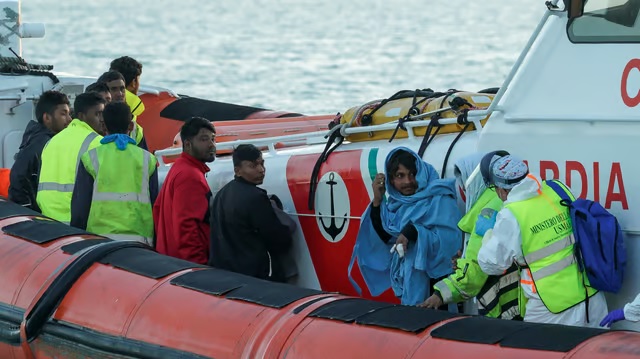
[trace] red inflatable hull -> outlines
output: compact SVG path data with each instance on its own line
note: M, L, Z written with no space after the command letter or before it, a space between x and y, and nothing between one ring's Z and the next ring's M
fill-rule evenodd
M113 241L76 230L11 203L0 201L0 358L320 358L632 358L640 354L640 333L598 330L552 325L540 325L457 315L444 312L396 305L267 282L163 256L138 243Z

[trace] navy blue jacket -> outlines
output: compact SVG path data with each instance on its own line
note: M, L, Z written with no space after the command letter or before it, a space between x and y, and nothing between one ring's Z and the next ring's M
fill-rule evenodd
M39 173L41 165L41 154L46 144L54 135L49 129L42 124L36 121L30 121L25 130L19 151L14 158L15 161L11 169L10 176L9 200L16 203L27 207L39 212L41 211L37 204L36 199L38 185Z

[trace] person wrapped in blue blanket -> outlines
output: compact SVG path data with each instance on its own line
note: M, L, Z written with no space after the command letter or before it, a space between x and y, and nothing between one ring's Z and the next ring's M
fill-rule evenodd
M372 297L378 296L388 289L393 288L394 293L404 305L417 305L430 296L433 284L452 272L451 259L462 247L462 235L456 224L462 218L456 202L455 179L440 179L434 167L424 161L413 151L403 146L391 151L385 161L386 176L380 172L373 179L373 199L363 215L348 271L349 279L358 293L362 294L361 289L350 276L353 266L356 261ZM385 191L388 195L385 200Z

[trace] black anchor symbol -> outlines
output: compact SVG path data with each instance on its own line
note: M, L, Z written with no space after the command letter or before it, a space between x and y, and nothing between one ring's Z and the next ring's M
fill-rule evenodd
M329 227L325 223L321 212L319 212L321 222L324 229L332 238L335 241L336 238L343 230L348 218L344 218L342 223L339 228L336 224L335 211L334 186L338 184L334 180L335 175L332 171L329 176L329 181L324 182L330 186L330 192L331 214L331 218ZM343 214L346 217L347 213Z

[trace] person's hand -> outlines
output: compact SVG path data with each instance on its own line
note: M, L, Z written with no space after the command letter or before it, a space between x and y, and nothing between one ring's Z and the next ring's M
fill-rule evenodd
M462 255L462 251L460 250L458 250L456 254L451 258L451 262L452 268L455 272L458 269L457 265L457 261Z
M425 301L424 302L417 305L418 307L427 308L434 308L432 309L438 308L444 304L442 299L437 294L433 294Z
M494 212L490 217L486 217L481 215L479 215L475 225L475 233L480 236L484 236L485 234L488 230L493 228L496 222L497 214L497 212Z
M600 322L600 326L603 327L609 327L614 323L618 321L625 320L624 312L623 309L617 309L612 311Z
M372 186L374 198L373 199L373 204L375 207L379 207L384 197L386 189L385 184L385 175L382 173L378 173L373 180Z
M398 246L402 246L402 248L405 254L407 251L407 247L409 242L407 238L402 234L401 234L397 237L396 244Z

